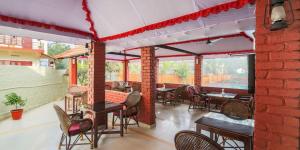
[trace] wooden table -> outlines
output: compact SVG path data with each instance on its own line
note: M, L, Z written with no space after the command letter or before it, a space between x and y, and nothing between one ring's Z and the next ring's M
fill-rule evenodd
M168 92L172 92L177 88L157 88L157 90L156 88L157 92L161 93L162 95L163 100L162 103L165 104L166 102L166 97Z
M103 104L103 102L95 104L94 105L94 114L95 118L94 121L93 140L94 143L93 144L94 148L97 148L97 144L102 134L120 134L120 135L122 138L124 133L123 130L123 105L121 104L105 101L105 104ZM108 113L117 112L115 111L120 111L120 130L107 130L107 115ZM100 133L99 131L100 129Z
M201 130L205 130L210 132L210 138L217 142L218 140L218 135L231 139L244 142L245 150L252 150L252 142L254 127L254 120L250 119L242 120L238 120L232 119L223 115L223 114L210 112L201 118L196 121L195 120L196 126L196 131L201 134Z
M231 93L207 93L204 95L203 96L207 97L208 105L208 110L211 111L210 109L210 105L211 103L215 103L216 105L220 105L229 100L231 100L237 97L237 94Z

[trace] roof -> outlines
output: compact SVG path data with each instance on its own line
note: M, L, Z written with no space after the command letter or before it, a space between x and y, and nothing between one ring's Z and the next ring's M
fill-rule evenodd
M66 42L71 43L83 43L92 40L99 40L105 42L108 51L119 51L138 47L154 45L211 37L233 34L255 29L255 6L251 4L255 1L253 0L156 0L132 0L128 1L120 0L95 0L69 1L53 0L49 1L41 0L28 0L24 1L14 0L2 0L0 7L0 30L7 34L29 36L40 39Z
M75 57L82 56L88 53L88 50L84 48L74 48L69 50L68 50L62 53L58 54L54 56L53 57L57 59L61 59Z
M25 52L29 52L40 53L40 54L44 52L44 50L38 49L23 48L12 47L0 46L0 50L5 50L16 51Z

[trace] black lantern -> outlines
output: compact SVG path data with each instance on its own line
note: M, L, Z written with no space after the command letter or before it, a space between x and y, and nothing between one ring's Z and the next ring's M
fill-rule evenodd
M268 3L265 8L264 25L266 28L272 31L274 31L282 29L287 27L294 22L294 16L292 6L290 0L269 0Z

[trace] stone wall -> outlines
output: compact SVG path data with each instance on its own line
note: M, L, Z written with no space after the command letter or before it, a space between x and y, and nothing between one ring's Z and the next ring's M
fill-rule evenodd
M25 110L29 110L33 108L37 107L50 102L61 99L65 94L67 90L67 77L63 77L63 71L59 71L51 68L31 67L17 66L9 66L1 65L0 68L0 119L10 116L9 112L12 107L3 105L5 95L14 92L21 96L23 98L27 100L26 107L25 105Z

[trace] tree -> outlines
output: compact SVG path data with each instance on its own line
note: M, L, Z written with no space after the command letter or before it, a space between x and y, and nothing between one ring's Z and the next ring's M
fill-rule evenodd
M48 44L48 55L53 56L64 52L65 51L70 49L70 45L65 44L61 43L52 43ZM68 60L62 59L61 60L57 60L55 61L56 69L66 69L68 68L67 61Z
M120 64L115 62L106 62L105 65L105 69L107 74L108 72L109 80L112 80L112 73L116 72L120 72L121 68Z
M189 65L185 62L182 62L178 63L175 65L174 72L182 81L185 81L186 80L189 73L190 73L190 69Z
M88 83L88 61L86 60L80 60L78 64L77 65L78 83L79 81L80 85L87 85Z

